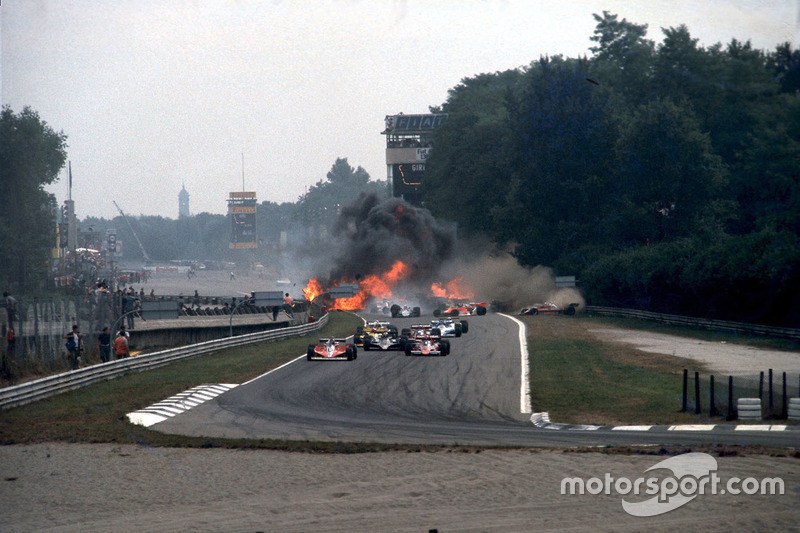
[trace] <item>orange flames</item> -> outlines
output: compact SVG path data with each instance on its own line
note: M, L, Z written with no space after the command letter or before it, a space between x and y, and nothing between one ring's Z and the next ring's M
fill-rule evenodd
M320 283L315 279L310 279L308 285L303 290L304 296L307 301L312 302L318 296L324 292L324 291Z
M358 310L365 309L369 300L387 300L393 298L393 290L397 284L408 276L411 272L411 267L398 259L387 272L379 275L369 275L358 281L359 285L359 292L354 297L333 299L327 302L330 309L347 310ZM431 296L455 299L468 299L473 298L473 293L465 284L463 278L459 277L443 285L437 283L431 284ZM321 285L317 279L311 279L303 292L306 300L312 301L329 290ZM354 283L356 280L342 279L335 282L332 286L337 286L341 283Z
M359 293L350 298L341 298L333 300L331 304L331 309L348 310L357 310L364 309L369 299L387 299L392 297L392 291L397 282L408 276L410 269L406 264L399 260L392 265L389 271L381 275L369 275L359 281ZM316 279L312 279L304 290L304 294L307 300L311 301L325 291ZM341 282L350 283L354 281L344 279L336 282L334 286Z
M462 277L458 277L443 286L437 283L433 283L431 286L431 292L432 296L437 297L453 299L470 299L474 298L474 294L471 289L466 286Z

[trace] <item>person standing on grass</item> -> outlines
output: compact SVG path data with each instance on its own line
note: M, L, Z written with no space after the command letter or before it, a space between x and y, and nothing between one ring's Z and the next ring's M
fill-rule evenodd
M68 352L69 365L71 370L76 370L79 366L80 360L80 356L84 349L82 343L82 336L79 331L79 327L73 324L71 332L65 335L66 343L66 348Z
M101 359L103 363L111 361L111 340L108 327L104 327L101 332L98 336L98 343Z

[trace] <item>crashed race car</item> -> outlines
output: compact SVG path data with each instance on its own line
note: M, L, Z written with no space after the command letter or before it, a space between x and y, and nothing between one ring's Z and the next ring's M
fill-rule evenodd
M575 315L576 309L580 304L578 303L571 303L562 309L554 303L550 302L544 302L546 303L535 304L530 307L524 308L520 311L520 315L556 314L561 314L569 316Z
M401 306L397 304L395 304L390 307L390 313L393 318L402 317L421 317L421 311L420 307L413 307L406 305Z
M404 351L406 356L447 356L450 352L450 346L449 341L441 339L441 334L440 330L429 325L415 325L410 328L403 330Z
M358 326L354 335L354 344L359 347L362 347L364 343L364 339L366 335L378 335L394 330L396 336L397 328L388 322L378 321L370 321L364 326Z
M357 359L357 349L355 345L351 344L346 344L346 339L341 339L330 338L326 339L320 339L320 344L308 346L307 355L307 361L322 360L342 360L351 361Z
M453 319L448 318L446 319L433 320L430 324L432 328L437 328L440 332L440 337L461 337L462 334L468 332L468 322L465 320L454 321Z
M487 303L485 302L480 303L472 302L464 303L453 305L445 309L438 309L434 310L433 314L435 317L444 316L461 316L484 315L487 313Z

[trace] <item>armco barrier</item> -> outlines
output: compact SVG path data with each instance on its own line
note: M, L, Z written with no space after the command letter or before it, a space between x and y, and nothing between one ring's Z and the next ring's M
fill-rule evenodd
M585 306L585 312L592 314L628 318L651 320L672 324L701 327L717 331L728 331L740 333L762 335L800 340L800 329L783 328L744 323L704 319L629 309L592 306Z
M33 381L9 387L0 390L0 409L22 405L97 382L107 380L136 371L144 371L184 359L227 348L309 334L327 324L330 315L325 314L319 321L303 325L225 338L156 352L95 365L43 378Z

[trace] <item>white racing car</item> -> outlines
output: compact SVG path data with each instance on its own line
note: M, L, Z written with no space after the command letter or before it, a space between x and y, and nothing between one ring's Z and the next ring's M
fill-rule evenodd
M456 321L452 319L440 319L434 320L430 323L431 328L438 328L440 332L441 337L461 337L462 334L468 332L468 322L465 320Z

